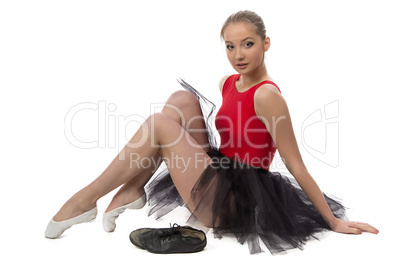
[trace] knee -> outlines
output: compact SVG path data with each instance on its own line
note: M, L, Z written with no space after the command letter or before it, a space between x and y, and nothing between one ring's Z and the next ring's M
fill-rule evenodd
M176 108L182 110L188 107L194 107L199 105L198 99L197 98L193 93L182 90L180 90L175 92L168 98L167 103L172 108Z

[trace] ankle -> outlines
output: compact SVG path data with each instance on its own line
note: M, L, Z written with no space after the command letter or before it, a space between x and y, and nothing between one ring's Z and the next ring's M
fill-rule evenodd
M88 186L84 188L77 193L76 194L80 204L81 204L84 206L91 207L92 205L92 209L95 205L96 206L97 201L103 196L99 196L96 194L96 190L92 189L92 188L89 184Z
M88 211L95 207L98 199L92 197L86 194L85 191L82 190L77 193L69 200L70 204L78 209L78 210L83 211Z
M131 203L141 198L144 194L145 193L144 188L142 188L135 191L128 191L118 192L112 199L112 200L106 210L106 213L114 209Z

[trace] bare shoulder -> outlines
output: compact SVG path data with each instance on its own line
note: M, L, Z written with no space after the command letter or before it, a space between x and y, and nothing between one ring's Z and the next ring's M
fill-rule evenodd
M228 77L230 77L230 75L227 75L225 76L220 80L219 85L220 92L222 93L223 86Z
M273 114L283 113L285 108L287 111L287 106L285 100L282 95L274 85L268 84L264 84L257 89L254 96L255 112L256 110L257 115L268 114L266 113Z

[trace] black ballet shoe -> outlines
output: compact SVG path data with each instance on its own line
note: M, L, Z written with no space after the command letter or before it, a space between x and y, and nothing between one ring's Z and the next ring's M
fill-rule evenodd
M203 231L192 228L188 226L180 226L175 224L169 228L146 228L138 229L130 233L130 241L139 248L145 249L152 253L164 254L177 253L190 253L202 251L205 247L207 243L206 235Z

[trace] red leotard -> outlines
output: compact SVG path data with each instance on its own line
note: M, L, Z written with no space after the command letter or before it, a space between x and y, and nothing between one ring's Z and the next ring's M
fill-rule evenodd
M221 141L219 149L225 156L233 158L240 162L246 163L250 165L268 170L276 151L276 146L267 128L257 116L254 107L254 95L256 90L263 84L271 84L278 88L276 84L271 81L264 81L252 87L244 92L238 92L235 83L240 78L240 74L236 74L227 78L223 86L222 93L222 105L217 114L215 121L216 127L220 135Z

